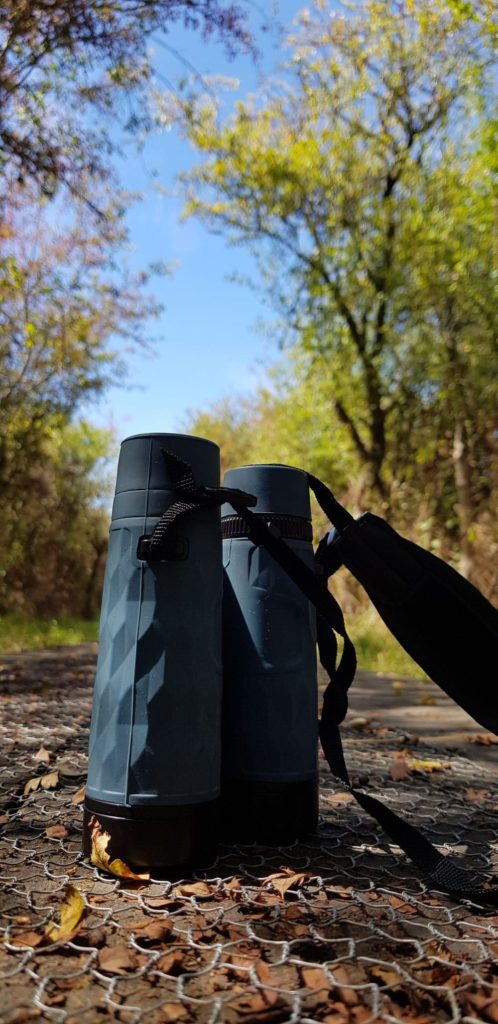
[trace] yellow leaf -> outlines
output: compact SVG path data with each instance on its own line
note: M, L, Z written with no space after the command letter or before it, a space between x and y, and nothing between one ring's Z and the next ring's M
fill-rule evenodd
M125 862L118 858L111 860L107 850L111 838L110 834L102 830L100 823L94 815L90 821L91 837L91 863L116 876L136 880L149 880L151 874L147 872L139 874L132 871Z
M85 792L86 788L83 784L73 795L71 799L71 804L78 805L84 802L85 796Z
M409 759L408 762L410 768L415 771L430 772L448 769L451 767L449 762L445 762L435 759L420 760L416 759Z
M53 942L67 939L74 934L85 912L85 902L79 890L71 884L66 887L63 901L60 908L60 923L58 924L54 921L50 922L45 929L45 936L48 941Z
M25 796L32 792L36 791L40 785L41 779L40 775L31 779L25 784L23 792Z

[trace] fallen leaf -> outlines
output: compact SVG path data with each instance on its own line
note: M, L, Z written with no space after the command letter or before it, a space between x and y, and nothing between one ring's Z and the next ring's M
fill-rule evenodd
M333 806L342 806L347 804L354 800L354 797L349 793L338 792L331 794L326 794L324 797L327 803Z
M331 987L331 983L328 979L323 968L313 967L306 967L301 970L302 977L306 988L316 991L329 991Z
M435 704L435 700L432 696L425 694L423 694L420 699L420 703L427 706L432 706Z
M106 973L122 975L136 968L136 956L133 950L129 949L126 945L122 944L116 946L106 947L98 951L98 961L100 969Z
M327 885L326 888L327 893L337 896L343 899L352 899L353 887L351 886Z
M465 798L471 802L480 802L490 795L489 791L484 789L479 790L475 790L472 788L470 788L465 791Z
M448 769L451 767L450 763L434 759L421 760L417 759L409 759L408 763L411 769L415 771L427 772L430 773L434 771L439 771Z
M73 795L71 798L71 803L75 805L79 805L83 802L85 798L85 794L86 786L82 785Z
M486 733L482 734L476 734L469 737L469 742L475 743L481 745L488 746L498 744L498 737L492 734Z
M9 820L8 816L7 814L4 814L0 815L0 825L3 824L7 823Z
M146 941L151 943L160 942L170 934L171 930L171 924L167 921L149 918L145 918L137 923L132 922L126 926L128 930L134 932L140 941Z
M283 872L278 872L266 877L262 882L262 886L266 886L270 885L283 897L288 890L301 887L306 878L310 876L305 872L300 872L294 873L288 869Z
M50 838L63 838L67 836L68 832L66 828L61 824L56 824L48 827L45 831L46 836Z
M40 783L42 788L46 790L54 788L58 785L59 781L59 774L58 769L46 775L41 777Z
M404 754L398 753L393 756L389 768L391 778L395 781L400 781L408 777L411 773L411 768L409 763L408 763Z
M78 930L78 926L85 912L85 903L81 893L74 885L70 884L66 886L63 901L60 908L60 923L50 922L45 929L45 936L48 941L53 942L67 939L71 936Z
M237 891L241 889L241 879L235 876L233 878L223 883L225 890L230 891Z
M185 884L176 887L174 892L184 896L198 896L205 897L211 895L211 887L205 882L200 881L198 882Z
M11 937L9 941L12 945L19 946L36 947L44 940L44 934L32 931L18 934Z
M163 1003L159 1010L159 1019L162 1024L170 1024L170 1022L174 1022L183 1018L187 1015L187 1009L183 1004L167 1002L169 1003Z
M177 976L182 973L182 969L184 961L184 951L176 949L162 956L156 964L156 967L165 974L170 974L172 973Z
M370 973L374 978L374 979L391 988L398 986L398 987L402 984L402 980L399 974L394 969L375 964L370 967Z
M178 902L177 900L169 897L148 897L145 902L145 906L154 909L160 909L169 906Z
M405 914L413 914L417 913L416 907L409 903L405 900L396 896L390 896L388 900L389 904L395 909Z
M116 876L141 881L150 879L150 873L146 872L138 874L132 871L125 862L118 858L110 859L110 855L106 852L111 838L110 834L102 830L101 824L94 815L90 820L91 840L91 863Z
M351 980L346 969L343 965L339 964L333 968L332 972L337 990L343 1003L350 1007L356 1005L359 1001L356 991L351 988Z
M33 755L33 759L36 761L41 762L45 764L49 764L51 755L46 749L46 748L42 745L36 754Z
M258 979L264 987L262 993L263 996L268 1005L274 1005L279 999L279 994L268 987L275 984L272 978L271 970L269 966L266 962L260 960L255 964L255 969Z
M364 717L357 717L352 719L347 723L349 726L357 731L365 731L369 725L369 719Z
M55 788L59 782L59 772L56 770L43 776L37 776L28 781L24 787L23 794L26 796L40 788L40 785L44 790Z

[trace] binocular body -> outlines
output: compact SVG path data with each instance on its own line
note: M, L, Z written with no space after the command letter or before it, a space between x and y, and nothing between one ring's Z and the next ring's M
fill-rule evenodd
M311 830L317 822L317 700L314 609L266 552L254 545L246 533L234 536L233 509L223 508L223 553L220 507L199 507L175 524L165 553L159 560L144 559L140 542L178 498L163 450L189 464L199 485L219 486L219 448L210 441L186 435L158 434L130 437L121 444L100 620L100 643L94 694L84 815L83 849L89 856L93 820L111 836L111 854L137 866L169 866L213 861L218 838L281 841ZM228 472L225 483L257 495L256 514L264 516L311 566L312 562L309 498L305 474L289 467L255 466Z

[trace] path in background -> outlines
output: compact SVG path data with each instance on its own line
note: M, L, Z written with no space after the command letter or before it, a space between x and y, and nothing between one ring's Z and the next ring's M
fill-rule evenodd
M158 1024L169 1021L256 1024L298 1021L362 1024L384 1020L418 1023L498 1020L498 918L495 911L480 913L477 907L458 905L427 888L414 867L397 855L375 823L369 820L350 798L337 792L322 761L321 826L315 836L286 848L221 847L215 864L184 879L159 877L145 884L110 878L84 862L80 854L82 810L77 795L84 781L96 644L2 657L0 667L4 764L0 777L3 938L0 956L2 1024L34 1020L89 1024L102 1020ZM496 747L489 736L429 684L359 673L344 734L346 755L355 777L426 830L440 847L452 846L479 872L497 864ZM57 916L68 883L83 893L88 911L69 939L50 944L42 938L47 921ZM57 771L55 788L23 794L26 782ZM393 764L406 763L407 777L394 782ZM51 755L48 764L34 759L42 744Z

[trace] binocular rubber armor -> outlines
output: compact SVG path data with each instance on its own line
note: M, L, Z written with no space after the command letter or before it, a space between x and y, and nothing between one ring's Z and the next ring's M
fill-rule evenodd
M151 557L149 541L157 522L179 499L170 467L172 456L184 461L200 489L219 487L219 448L208 440L184 435L157 434L128 437L121 446L102 602L99 651L94 696L84 817L83 851L90 856L93 824L110 835L110 853L131 864L148 867L210 862L219 837L280 842L314 829L318 818L316 641L314 608L266 550L250 541L244 519L226 504L223 508L223 559L220 507L189 507L173 525L159 556ZM306 474L288 466L248 466L227 472L225 486L248 491L257 498L255 510L311 568L313 564L309 494ZM222 715L222 633L224 638ZM222 615L223 570L225 595Z
M263 546L255 546L243 519L227 505L222 507L223 558L223 701L221 826L225 838L283 842L315 829L318 819L318 777L317 773L318 727L315 609ZM282 465L256 465L228 470L224 484L258 496L254 511L313 570L311 513L308 482L304 471Z
M218 446L208 440L184 435L156 434L129 437L121 446L112 516L100 622L100 639L90 739L88 777L84 813L84 853L90 855L92 818L110 835L113 855L137 866L173 865L213 860L217 836L217 820L220 786L222 669L221 660L222 566L220 508L199 509L175 526L166 557L150 562L138 556L140 539L150 534L163 513L176 499L163 449L189 463L199 483L219 487L220 463Z

